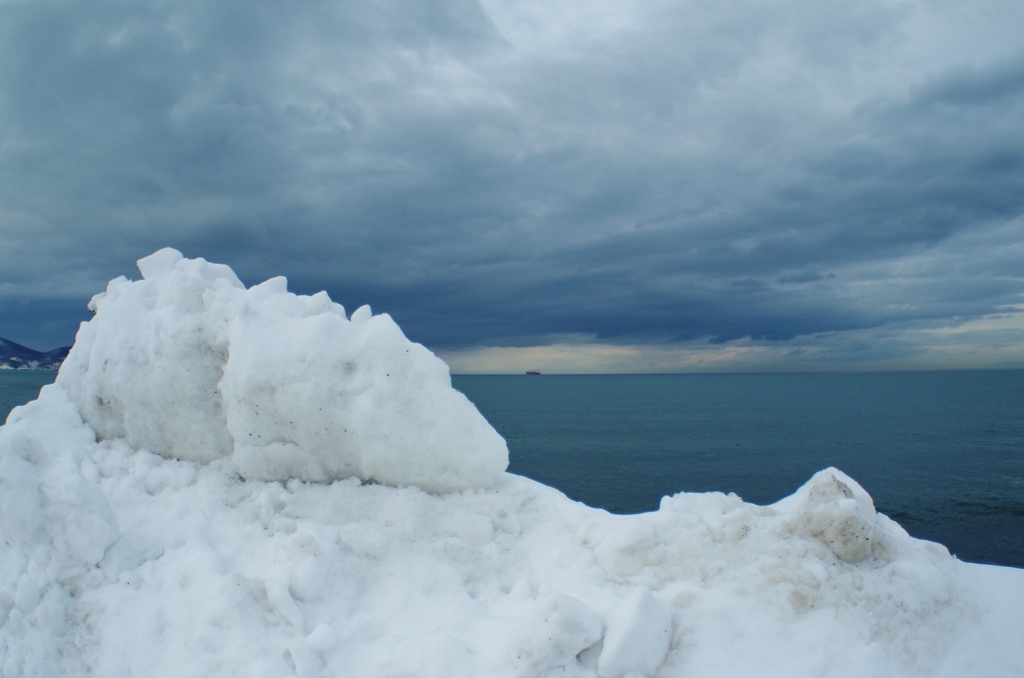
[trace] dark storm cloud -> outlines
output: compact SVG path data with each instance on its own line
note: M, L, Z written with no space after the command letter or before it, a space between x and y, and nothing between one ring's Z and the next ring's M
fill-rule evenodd
M1024 57L1018 56L1013 59L995 63L983 68L974 66L955 69L932 79L920 87L914 98L919 106L926 108L936 105L961 106L982 106L1019 96L1024 92Z
M956 5L790 2L596 4L437 2L82 2L0 2L0 303L6 319L0 335L43 348L69 341L79 317L59 309L81 306L112 277L132 273L134 260L164 245L233 266L246 283L286 274L295 292L327 291L351 310L364 302L393 315L411 337L436 348L542 343L555 334L591 335L606 341L771 340L921 322L956 323L1020 303L1024 201L1024 61L1013 28L1024 16L1013 4L994 2L974 14ZM944 46L941 36L960 31L959 43ZM25 308L38 308L38 331Z

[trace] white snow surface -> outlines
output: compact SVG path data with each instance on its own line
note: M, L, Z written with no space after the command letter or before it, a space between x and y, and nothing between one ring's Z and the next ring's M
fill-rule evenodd
M452 389L447 365L421 345L409 342L387 314L372 316L368 306L357 310L349 321L343 308L323 293L307 297L287 293L285 278L277 277L246 290L228 267L184 258L176 250L164 249L138 262L144 279L135 283L119 277L89 303L97 316L83 325L56 381L70 394L84 420L105 440L123 438L130 446L177 459L207 462L229 456L236 471L246 479L328 481L351 477L441 492L490 486L509 463L506 443L462 394Z
M1024 570L960 563L940 545L911 538L895 522L876 512L868 492L837 469L824 469L789 497L771 506L750 505L731 493L676 494L651 513L619 517L572 501L554 489L505 472L505 443L451 384L445 364L403 336L390 318L360 308L350 320L325 295L291 296L279 277L246 290L229 269L164 250L139 262L143 281L116 280L92 302L97 317L84 325L56 383L9 416L0 437L0 675L15 676L249 676L258 677L657 676L1024 676Z

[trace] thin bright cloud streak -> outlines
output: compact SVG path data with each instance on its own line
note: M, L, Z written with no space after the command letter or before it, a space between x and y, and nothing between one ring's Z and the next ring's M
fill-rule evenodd
M455 374L521 374L531 369L553 374L820 371L847 370L873 371L945 369L954 364L958 369L1024 369L1024 308L1023 304L1004 308L1002 313L947 326L910 328L880 332L869 330L793 340L784 345L746 340L717 344L690 341L682 345L622 345L604 344L582 338L574 342L522 347L479 347L439 353ZM901 347L899 356L890 356L883 347L891 344ZM859 361L850 361L849 356L859 354Z

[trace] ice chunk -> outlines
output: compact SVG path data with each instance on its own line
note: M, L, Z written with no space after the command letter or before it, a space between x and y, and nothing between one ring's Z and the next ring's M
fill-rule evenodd
M101 438L123 438L135 449L147 449L171 457L207 462L231 454L232 444L225 422L219 384L228 349L222 326L225 320L208 312L207 304L215 283L222 281L229 288L219 293L240 293L241 285L227 267L215 267L202 260L180 260L168 267L175 251L163 250L156 259L143 259L141 263L154 278L133 282L118 278L110 283L104 296L93 301L97 316L80 327L74 347L61 367L57 382L69 392L82 415Z
M286 279L277 277L246 290L229 268L165 249L139 261L144 281L115 280L92 302L97 316L83 325L57 379L101 438L124 438L131 446L174 458L206 462L230 455L238 472L247 479L327 481L351 476L393 485L413 485L436 493L489 486L509 462L505 442L462 394L452 389L447 366L421 345L410 342L387 314L373 316L367 305L357 310L349 322L341 306L331 303L325 292L307 298L288 293Z
M371 308L369 305L364 305L355 310L351 317L351 321L355 324L362 324L368 321L373 316Z
M532 613L524 622L519 634L512 641L510 654L505 662L510 669L510 675L525 676L547 675L553 671L576 663L578 655L601 639L602 625L600 617L593 609L574 597L563 594L554 594L540 599L533 608Z
M616 608L608 622L603 648L598 663L599 678L621 678L628 675L652 676L664 660L671 644L673 627L672 610L665 604L656 599L648 588L639 585Z
M170 273L176 264L183 259L183 255L178 251L171 248L164 248L138 261L138 267L144 279L151 280Z
M320 546L314 537L304 532L296 532L287 542L287 557L290 562L289 581L289 591L295 600L304 601L317 600L322 594L326 586L329 572L328 558L321 550Z
M852 563L861 561L871 556L876 527L876 512L870 496L855 481L836 469L828 468L815 474L812 478L795 496L801 498L803 506L796 520L797 529L815 537L829 548L836 557L843 561Z

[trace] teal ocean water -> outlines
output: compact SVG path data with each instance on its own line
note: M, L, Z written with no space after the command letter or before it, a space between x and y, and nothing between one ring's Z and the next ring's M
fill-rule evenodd
M456 376L452 379L509 442L510 470L556 487L574 499L621 514L657 509L661 496L682 491L732 491L751 503L768 504L790 494L816 471L832 465L851 475L873 496L877 509L895 519L914 536L941 542L963 560L1024 567L1024 371L960 371L952 372L704 375ZM54 380L56 372L0 372L0 414L35 397L41 386Z
M57 371L9 370L0 370L0 423L5 422L9 412L13 407L21 405L37 397L42 386L53 383L57 375Z

